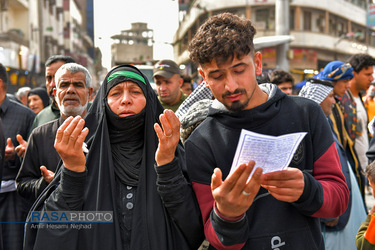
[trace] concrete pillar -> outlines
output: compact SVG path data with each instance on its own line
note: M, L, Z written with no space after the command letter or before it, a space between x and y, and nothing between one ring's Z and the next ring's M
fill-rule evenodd
M276 35L289 35L289 0L276 0L275 3ZM287 53L289 49L289 43L285 43L276 47L276 64L278 68L283 70L285 71L289 71L289 61L287 57Z
M246 5L245 14L246 12L246 17L247 19L251 19L251 6L250 5Z
M295 18L294 16L295 22L294 26L295 30L300 31L302 30L301 21L301 8L300 6L296 6L295 13Z

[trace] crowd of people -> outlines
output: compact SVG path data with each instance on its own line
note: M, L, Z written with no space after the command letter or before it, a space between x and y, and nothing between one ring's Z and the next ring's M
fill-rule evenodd
M135 66L119 64L108 72L92 102L93 91L91 73L68 56L56 55L49 58L45 65L46 86L31 89L24 86L13 95L6 94L8 79L5 67L0 64L0 249L251 249L375 249L375 206L367 211L365 194L372 191L375 197L375 121L375 90L374 73L375 59L368 54L355 54L346 61L331 61L314 77L308 79L297 95L294 87L295 81L291 73L276 69L270 74L263 74L261 54L254 49L253 39L256 31L251 21L229 13L224 13L209 17L197 31L189 45L190 59L199 66L199 73L203 80L195 89L191 77L182 74L178 65L172 60L161 60L154 66L155 92L147 79ZM306 133L285 170L264 171L261 163L251 160L231 168L242 129L269 136L278 136L301 132ZM114 214L112 223L92 223L89 228L79 230L75 227L51 226L44 227L35 222L34 214L52 211L110 211Z

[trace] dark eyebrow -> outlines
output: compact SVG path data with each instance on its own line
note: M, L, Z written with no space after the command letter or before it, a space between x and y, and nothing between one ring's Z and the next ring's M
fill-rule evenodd
M71 82L70 81L63 81L59 83L58 84L59 87L61 84L69 84L70 86ZM72 82L74 84L72 85L81 84L85 86L85 83L82 81L75 81L77 82Z
M57 84L59 85L69 83L70 85L70 82L68 81L62 81Z
M235 68L239 66L246 65L244 62L240 62L240 63L234 65L229 68L230 69L231 69ZM216 70L210 71L208 75L211 75L224 70L218 69Z
M211 76L211 75L219 72L223 70L217 69L219 70L216 70L210 71L208 75Z
M237 64L232 66L233 67L229 67L233 69L234 68L239 67L237 66L247 65L245 63L241 62Z

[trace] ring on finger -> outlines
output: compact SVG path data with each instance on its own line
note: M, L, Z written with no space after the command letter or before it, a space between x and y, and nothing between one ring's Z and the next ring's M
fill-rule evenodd
M243 195L248 196L251 194L243 190L242 193Z
M172 134L168 136L166 135L167 138L171 138L172 136Z

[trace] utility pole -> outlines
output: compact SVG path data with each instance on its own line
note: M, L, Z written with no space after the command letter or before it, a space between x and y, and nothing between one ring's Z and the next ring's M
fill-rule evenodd
M289 35L289 0L276 0L275 3L275 9L276 29L276 35ZM285 71L289 71L289 61L287 57L287 53L289 49L289 43L283 43L285 44L278 45L276 48L276 64L278 68Z
M38 31L39 39L39 48L40 62L42 62L44 67L44 64L47 58L46 58L47 56L45 52L46 51L45 46L46 45L44 39L44 23L43 6L42 8L43 3L40 1L37 2L38 16L38 23L39 33Z

